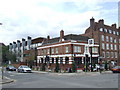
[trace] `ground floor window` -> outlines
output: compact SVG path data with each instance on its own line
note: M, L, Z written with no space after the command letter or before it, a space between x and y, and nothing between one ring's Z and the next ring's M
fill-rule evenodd
M63 64L63 57L60 57L60 64Z
M65 57L65 64L69 64L69 57Z
M75 60L76 65L78 65L82 64L82 57L74 57L74 62Z
M41 63L43 63L43 58L41 58Z
M56 58L56 63L58 63L59 58Z
M54 58L52 58L52 63L54 63Z

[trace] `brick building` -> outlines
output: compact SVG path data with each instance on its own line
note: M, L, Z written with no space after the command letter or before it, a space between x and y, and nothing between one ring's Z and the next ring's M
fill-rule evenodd
M88 37L74 34L64 35L64 31L62 29L60 32L60 37L58 37L50 39L50 36L48 36L46 40L44 40L43 44L37 48L38 53L37 60L37 61L41 66L44 62L46 65L47 66L52 69L55 68L56 63L58 62L60 66L60 68L65 70L66 68L71 67L72 62L76 62L74 63L78 66L76 67L83 67L85 63L85 57L87 54L90 58L91 53L90 55L90 49L88 45L88 39L91 39ZM92 50L92 62L94 63L98 63L98 58L99 54L98 53L98 47L100 46L95 43L92 47L93 47ZM89 58L88 63L90 63L90 59Z
M96 43L97 42L98 43L100 47L99 48L99 55L100 55L99 59L101 59L104 63L104 61L111 62L114 64L118 62L120 62L120 28L118 28L117 29L116 24L112 24L111 26L107 25L104 24L104 20L103 19L98 21L99 22L95 22L94 18L93 18L91 19L90 20L90 28L89 26L87 30L86 28L85 34L82 35L85 36L89 36L89 37L94 39Z

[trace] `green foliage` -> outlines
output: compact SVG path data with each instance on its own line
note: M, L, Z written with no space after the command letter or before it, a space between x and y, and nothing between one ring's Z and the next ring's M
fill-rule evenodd
M106 60L105 63L105 70L108 70L108 65Z
M59 72L59 68L60 70L59 65L59 64L60 63L56 62L55 72Z
M45 63L43 63L42 66L41 71L45 71Z
M12 62L16 62L16 55L14 53L10 52L9 51L9 47L7 46L2 46L2 53L1 51L2 55L2 59L3 61L1 62L5 63L9 60Z
M75 62L73 62L72 65L72 72L76 72L77 67L76 66Z

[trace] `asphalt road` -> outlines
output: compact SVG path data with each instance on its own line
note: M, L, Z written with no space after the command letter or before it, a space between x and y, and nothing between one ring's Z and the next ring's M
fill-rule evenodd
M2 85L2 88L118 88L118 74L110 74L112 73L106 74L102 74L80 75L81 74L77 75L60 75L45 73L23 73L11 72L7 71L3 74L6 76L10 78L15 80L16 81L8 84L6 84Z

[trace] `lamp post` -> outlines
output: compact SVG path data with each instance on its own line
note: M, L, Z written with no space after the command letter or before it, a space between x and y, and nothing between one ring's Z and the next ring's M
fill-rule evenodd
M88 43L90 50L90 57L91 69L91 73L93 71L92 62L93 64L92 57L92 48L94 45L94 39L88 39Z

